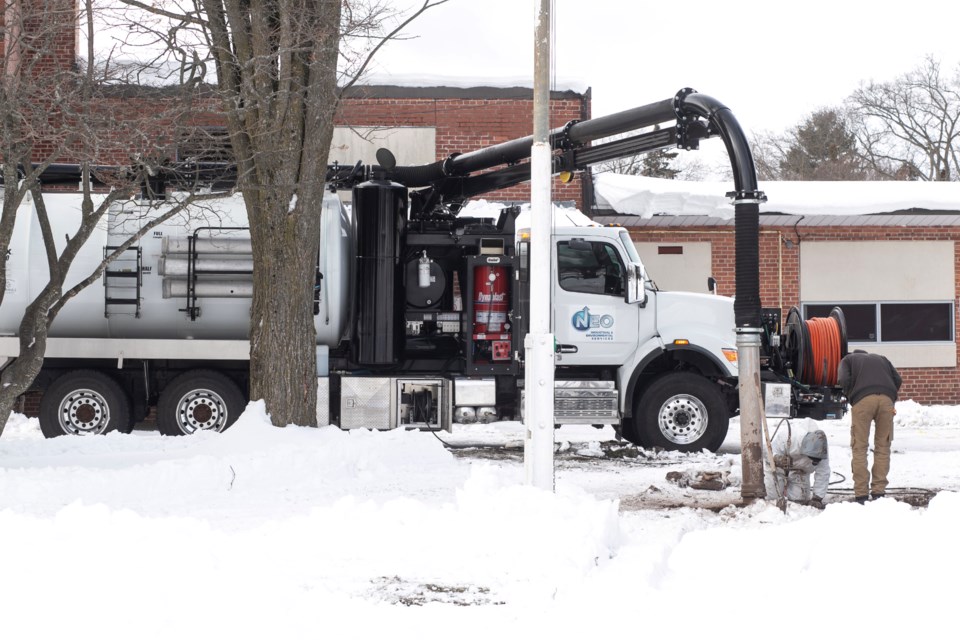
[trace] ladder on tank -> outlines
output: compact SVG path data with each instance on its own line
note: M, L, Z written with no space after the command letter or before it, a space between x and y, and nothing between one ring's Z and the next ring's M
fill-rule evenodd
M132 307L135 318L140 318L141 308L142 269L142 249L138 247L129 247L107 266L103 279L105 295L104 310L105 317L111 317L111 307L121 307L128 310ZM105 246L104 251L104 259L121 247L115 246Z

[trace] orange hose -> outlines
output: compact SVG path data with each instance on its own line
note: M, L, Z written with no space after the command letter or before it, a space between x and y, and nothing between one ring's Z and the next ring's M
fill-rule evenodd
M841 353L841 340L839 323L832 317L825 318L811 318L805 322L810 335L812 357L804 364L803 383L830 386L837 386L837 375Z

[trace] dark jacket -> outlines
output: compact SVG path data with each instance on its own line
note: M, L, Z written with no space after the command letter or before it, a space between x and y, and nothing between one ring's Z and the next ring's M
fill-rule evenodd
M876 354L872 354L860 351L856 351L844 357L841 361L838 372L838 382L852 406L867 395L880 394L890 397L892 401L897 401L898 391L902 382L901 377L895 368L886 357Z

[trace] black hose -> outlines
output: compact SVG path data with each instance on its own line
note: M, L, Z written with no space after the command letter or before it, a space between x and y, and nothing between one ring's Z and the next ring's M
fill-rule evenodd
M420 166L398 166L387 172L387 176L391 179L401 183L408 188L414 188L427 186L445 177L443 166L446 161L439 161L434 163Z
M735 206L735 247L736 255L735 262L736 296L734 302L735 323L737 327L751 327L758 328L762 327L759 267L759 204L755 202L737 202Z

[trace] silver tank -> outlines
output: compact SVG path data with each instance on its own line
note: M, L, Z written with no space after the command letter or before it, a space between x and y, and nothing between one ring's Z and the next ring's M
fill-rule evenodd
M248 337L252 260L246 213L241 195L204 202L156 227L140 241L141 254L131 250L109 266L109 273L67 303L53 324L50 336L82 338L123 338L244 339ZM322 205L319 268L323 276L315 324L318 344L336 346L346 329L354 250L350 214L335 194L327 193ZM6 294L0 309L0 335L16 335L23 311L45 285L49 274L33 200L27 199L19 211L7 265ZM156 209L133 200L113 207L103 225L97 229L79 253L67 277L66 290L89 275L104 258L106 247L120 245L147 220L160 214ZM59 249L78 226L81 201L80 195L51 193L44 196ZM187 312L188 274L195 275L195 320ZM190 240L196 232L195 259L190 261ZM137 295L137 272L141 278Z

